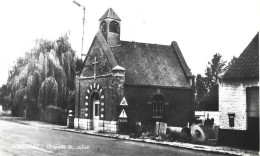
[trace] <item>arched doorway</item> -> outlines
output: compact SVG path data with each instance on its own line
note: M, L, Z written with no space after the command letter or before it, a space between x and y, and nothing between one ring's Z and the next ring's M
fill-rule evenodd
M94 130L98 130L99 126L100 114L100 98L98 92L93 92L91 96L90 105L93 108L90 108L90 117L92 118L93 124L92 129Z

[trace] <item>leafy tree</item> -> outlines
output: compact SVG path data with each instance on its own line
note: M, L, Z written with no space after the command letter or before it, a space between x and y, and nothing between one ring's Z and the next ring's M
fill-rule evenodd
M236 62L238 58L234 56L233 57L226 67L226 71L227 70Z
M6 100L5 100L7 95L7 91L8 91L7 87L4 83L0 88L0 105L4 106L3 107L3 109L7 109L8 108L8 104Z
M71 44L69 42L69 38L67 34L65 34L55 41L51 41L44 39L39 39L35 40L35 45L30 51L26 52L24 57L18 58L14 65L9 72L8 80L6 85L7 91L5 95L11 98L10 104L12 105L13 109L18 110L17 113L22 112L20 109L23 110L28 107L40 109L44 109L45 106L54 105L52 106L58 107L65 110L68 106L69 100L68 102L69 93L74 91L75 87L74 81L75 69L75 51L71 48Z
M83 64L83 63L82 59L81 59L77 57L76 60L75 66L76 72L79 72Z
M212 62L208 62L208 66L206 68L205 74L206 89L210 91L217 83L218 78L225 72L227 68L225 68L226 64L226 63L227 62L222 60L222 56L218 53L214 54L214 55L211 61Z
M200 76L202 75L197 75L197 98L196 100L199 106L196 107L200 109L215 111L218 110L218 86L217 82L219 77L227 70L226 65L226 61L224 61L223 62L222 57L219 53L215 53L217 54L214 54L212 59L211 62L208 62L208 66L206 68L205 73L205 77Z
M44 109L45 106L52 105L57 106L58 92L58 86L57 81L52 77L50 77L46 79L45 80L42 84L39 91L38 103L39 107Z
M203 102L203 100L205 97L207 93L207 90L205 84L205 78L200 75L202 74L198 74L196 78L196 87L197 93L196 91L197 95L196 93L197 104L201 104L200 105L196 105L195 108L197 110L204 109L205 106L204 106L202 102Z

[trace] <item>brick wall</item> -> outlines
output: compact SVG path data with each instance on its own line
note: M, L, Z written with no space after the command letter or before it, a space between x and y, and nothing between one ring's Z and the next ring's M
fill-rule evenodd
M123 98L124 92L124 85L123 87L124 80L122 77L118 77L108 76L106 77L98 78L94 79L90 79L80 80L80 109L78 106L78 92L79 88L78 87L78 83L75 85L77 86L76 91L76 98L75 113L75 117L79 117L79 111L81 111L80 114L80 118L86 118L84 114L86 113L85 111L86 105L85 107L86 97L88 95L87 91L89 88L89 86L95 84L93 83L99 84L102 89L102 95L100 96L104 95L104 116L105 120L109 120L114 121L112 120L117 120L117 108L119 104Z
M76 78L76 91L75 118L80 118L78 119L83 121L79 123L76 120L75 127L77 124L86 123L79 127L86 129L86 125L92 127L92 110L93 108L91 102L91 96L93 92L97 92L100 98L99 117L100 121L105 121L103 127L109 131L113 132L117 131L117 125L113 121L118 121L118 108L120 103L124 96L124 83L125 79L124 75L124 71L120 70L115 70L113 69L110 75L103 76L99 76L96 78L81 78L80 81ZM89 119L86 122L85 119ZM113 127L111 128L108 127Z
M128 120L131 126L136 122L140 122L145 125L152 124L156 121L160 121L165 122L170 126L180 126L178 127L186 126L189 121L194 117L193 110L192 98L193 90L191 89L181 89L175 88L159 87L147 86L129 85L125 85L125 93L126 99L128 103L128 108L125 110L128 116ZM166 104L164 106L164 110L163 119L152 119L152 104L148 102L150 102L152 97L159 90L160 94L164 95Z
M254 80L248 81L250 80L246 81L223 81L219 86L219 107L220 115L219 113L220 119L219 117L220 127L222 129L247 130L247 114L246 109L247 111L246 96L246 88L248 87L259 86L259 82L258 80ZM234 127L229 127L229 122L228 113L235 113L234 123Z

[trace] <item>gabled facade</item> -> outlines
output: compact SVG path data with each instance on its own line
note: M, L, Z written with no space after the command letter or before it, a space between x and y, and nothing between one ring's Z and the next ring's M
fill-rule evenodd
M191 73L176 42L174 42L170 45L164 45L140 43L124 41L120 40L120 34L121 20L111 7L100 19L100 25L99 30L95 36L91 46L85 59L83 67L77 77L76 86L77 86L75 112L74 127L112 132L116 132L122 130L122 125L126 125L129 128L134 127L137 121L144 125L154 125L156 121L162 121L167 123L172 126L185 126L193 118L193 106L194 90L192 87L194 77Z
M234 64L230 68L224 75L221 83L219 86L219 93L220 129L220 141L224 144L237 145L247 147L258 148L259 140L259 32L250 43L245 49Z

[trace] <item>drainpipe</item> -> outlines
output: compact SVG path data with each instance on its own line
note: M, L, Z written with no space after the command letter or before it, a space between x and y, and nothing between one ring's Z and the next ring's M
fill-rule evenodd
M79 125L80 111L81 111L80 106L80 80L78 76L78 84L79 88L78 93L78 128L79 130Z

